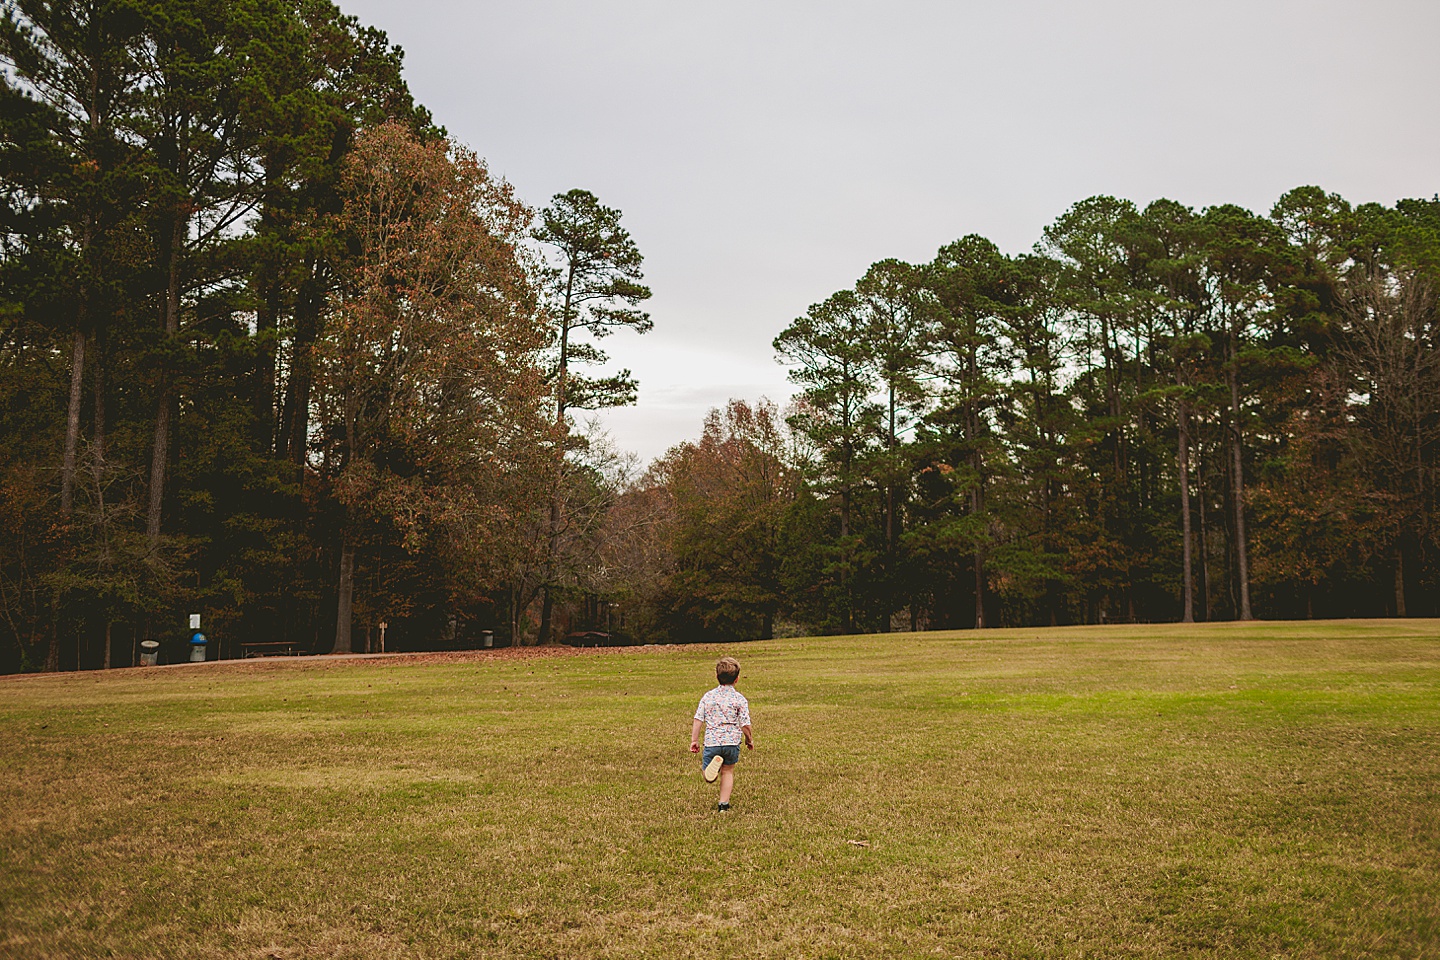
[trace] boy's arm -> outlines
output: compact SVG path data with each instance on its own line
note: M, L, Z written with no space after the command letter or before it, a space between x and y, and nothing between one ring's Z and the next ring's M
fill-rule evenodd
M690 752L695 753L700 751L699 740L703 726L703 721L697 718L692 721L692 737L690 745Z
M747 723L742 726L742 730L747 748L753 750L754 746L751 725Z

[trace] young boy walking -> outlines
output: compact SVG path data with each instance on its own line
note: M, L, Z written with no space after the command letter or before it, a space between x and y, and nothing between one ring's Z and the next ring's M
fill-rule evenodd
M738 660L725 656L716 663L717 686L702 696L693 719L690 749L691 753L701 753L699 738L704 727L704 748L701 758L702 772L707 783L720 779L718 811L730 810L730 798L733 790L735 765L739 762L741 741L753 751L753 739L747 699L734 688L740 672Z

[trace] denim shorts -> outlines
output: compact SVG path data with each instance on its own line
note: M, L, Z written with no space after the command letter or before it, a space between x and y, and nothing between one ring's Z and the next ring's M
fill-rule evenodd
M704 746L701 756L701 764L702 768L708 765L712 758L718 755L722 758L722 765L729 766L738 763L740 756L740 744L726 745Z

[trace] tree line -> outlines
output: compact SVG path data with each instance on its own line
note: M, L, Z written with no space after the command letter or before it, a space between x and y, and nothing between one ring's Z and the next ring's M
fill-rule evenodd
M1091 197L1063 213L1030 253L1008 256L983 237L965 236L920 265L887 258L789 324L773 341L798 390L787 406L734 401L643 472L578 419L583 411L635 402L630 372L606 373L605 336L649 330L642 256L617 210L576 189L535 211L435 122L404 85L401 50L325 0L0 0L0 611L0 670L86 668L131 663L140 637L180 638L186 611L202 611L224 657L263 640L321 652L392 647L471 643L478 628L514 643L546 642L587 629L636 640L738 639L772 634L1116 621L1437 614L1436 448L1440 438L1440 368L1436 328L1440 199L1356 206L1312 186L1289 192L1266 214Z
M921 265L882 259L852 286L816 303L775 337L774 348L799 389L789 411L737 401L711 415L699 440L675 447L617 500L611 533L640 562L615 585L636 629L650 636L732 638L799 632L1225 619L1435 615L1440 594L1436 473L1440 439L1440 349L1436 301L1440 267L1440 199L1358 205L1308 186L1282 196L1266 217L1229 204L1198 211L1165 199L1143 207L1107 196L1079 201L1049 226L1032 252L1009 257L982 236L964 236Z
M582 189L560 195L538 216L471 151L453 142L405 87L400 49L326 0L6 0L0 7L0 188L0 670L85 668L132 662L138 638L180 636L186 611L201 611L224 656L240 655L240 640L283 642L311 652L373 648L386 621L392 643L435 643L479 624L532 641L549 638L551 610L571 563L557 557L594 477L571 412L634 401L630 375L585 376L584 369L607 359L594 340L622 327L644 332L642 260L616 212Z

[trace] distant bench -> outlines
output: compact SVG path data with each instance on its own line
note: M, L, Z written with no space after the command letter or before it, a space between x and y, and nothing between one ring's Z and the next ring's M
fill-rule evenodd
M241 641L240 646L242 658L246 658L279 655L293 656L304 652L300 645L292 641Z

